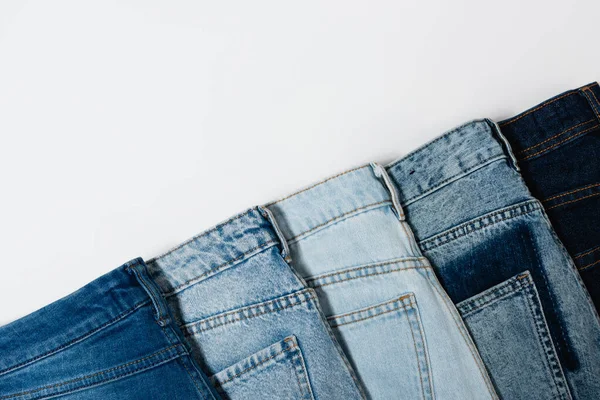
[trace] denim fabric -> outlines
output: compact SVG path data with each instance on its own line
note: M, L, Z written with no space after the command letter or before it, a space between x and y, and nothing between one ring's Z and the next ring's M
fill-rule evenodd
M251 209L196 237L148 263L150 274L159 287L192 348L198 363L225 399L361 399L363 395L354 374L322 314L314 290L306 286L284 259L287 249L268 210Z
M0 328L0 400L25 400L54 398L69 399L137 399L141 400L154 399L216 399L220 398L189 355L189 349L183 341L181 333L173 323L163 300L148 277L142 260L137 259L99 278L78 291L21 319Z
M389 178L381 166L370 165L348 171L266 206L271 210L288 245L293 267L316 293L331 326L366 390L368 397L374 399L488 399L497 398L484 366L454 306L441 287L427 259L423 257L406 222Z
M555 230L573 259L589 291L597 309L600 309L600 102L600 87L595 83L559 95L511 119L500 123L501 130L514 150L524 179L533 195L541 201Z
M388 170L399 191L399 197L423 252L430 259L443 286L456 304L468 327L501 397L508 399L600 399L600 321L571 259L554 232L540 202L531 195L519 173L515 158L505 139L491 121L483 120L470 123L453 130L389 166Z

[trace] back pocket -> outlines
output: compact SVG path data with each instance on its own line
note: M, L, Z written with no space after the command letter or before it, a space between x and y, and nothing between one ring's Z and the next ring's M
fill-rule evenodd
M224 398L234 400L250 399L297 400L301 399L314 400L303 357L295 336L289 336L283 340L270 346L235 364L217 373L211 377L211 381Z
M456 305L471 334L497 388L501 398L512 399L527 397L529 399L571 399L568 388L547 325L536 287L528 270Z
M415 297L412 292L389 301L344 314L328 317L328 321L368 393L368 398L386 399L400 397L414 399L433 399L432 379L427 348Z

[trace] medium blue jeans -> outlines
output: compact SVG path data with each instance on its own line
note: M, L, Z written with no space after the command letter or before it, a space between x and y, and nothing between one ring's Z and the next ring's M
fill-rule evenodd
M133 399L145 400L204 399L216 400L220 398L209 383L207 378L190 356L190 349L182 339L181 332L174 323L164 301L147 275L142 259L137 259L101 277L74 293L25 317L0 328L0 400L26 400L56 398L75 400L102 399L108 400Z
M430 259L443 286L459 309L486 364L500 396L507 399L600 399L600 320L571 258L554 232L540 202L532 196L520 175L512 150L496 125L487 119L470 123L451 131L389 166L387 170L398 188L400 200L424 254Z
M147 262L151 277L156 282L192 348L195 359L222 396L231 400L255 399L362 399L363 392L321 311L314 289L308 287L285 260L287 256L287 246L268 210L258 208L249 210L199 235L168 252Z
M328 321L363 384L369 399L493 399L496 394L478 353L456 309L439 283L428 260L422 254L406 221L395 190L384 169L377 165L369 165L340 174L266 206L271 210L289 247L292 267L317 294Z

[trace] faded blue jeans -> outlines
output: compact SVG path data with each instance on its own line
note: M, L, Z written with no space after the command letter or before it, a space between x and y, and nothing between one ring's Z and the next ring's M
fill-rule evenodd
M329 323L366 390L368 397L374 399L491 399L496 397L491 381L457 311L439 283L430 264L418 248L390 180L382 166L368 165L338 175L266 206L272 212L288 246L293 268L316 293Z
M522 178L512 151L496 125L487 119L462 125L387 167L399 193L399 198L424 254L430 259L443 286L460 311L468 327L501 397L508 399L600 399L600 320L572 260L553 230L540 202L531 195Z
M239 215L197 236L168 252L147 262L151 277L156 282L190 345L196 361L222 396L228 399L360 399L365 397L354 374L323 315L314 289L308 287L285 260L287 256L287 246L268 210L256 208Z

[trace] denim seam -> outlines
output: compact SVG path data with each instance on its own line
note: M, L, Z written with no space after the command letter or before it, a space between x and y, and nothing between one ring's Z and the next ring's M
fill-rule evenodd
M291 295L280 297L276 299L258 304L245 307L233 311L227 312L192 323L183 325L183 328L186 333L186 336L190 336L194 334L207 331L226 325L244 320L251 319L263 315L277 312L315 300L315 295L312 289L305 289ZM290 304L283 306L279 306L272 310L264 310L264 307L271 304L299 296L306 296L306 298L301 299L297 299L295 303ZM234 319L212 326L205 328L196 328L196 326L227 317L230 315L236 316ZM247 316L242 316L243 311L248 311L257 310L259 309L263 309L263 311Z
M202 399L207 399L202 390L199 386L197 380L193 377L192 373L187 366L184 360L181 359L181 356L178 360L182 366L183 366L186 371L186 372L192 381ZM189 353L188 356L189 358Z
M311 400L315 400L310 381L308 374L308 372L302 351L296 341L294 346L297 347L297 351L293 355L292 361L295 362L294 369L299 386L303 394L305 399ZM301 382L305 380L304 384ZM302 376L305 379L301 379ZM304 394L305 390L307 392Z
M473 305L471 310L465 312L460 315L464 318L488 307L497 302L515 294L520 291L524 290L528 286L534 283L529 279L524 282L520 277L518 282L512 282L507 285L500 285L500 287L495 288L483 296L488 299L477 305ZM467 298L466 303L475 303ZM501 294L497 293L506 289L507 291Z
M349 316L362 313L370 310L389 305L396 303L400 303L405 306L409 306L413 304L412 300L409 301L409 304L404 304L404 300L413 298L415 297L414 293L407 293L397 298L381 303L354 311L349 312L342 314L327 317L327 321L338 319ZM383 313L379 313L378 315Z
M547 202L553 200L557 198L562 197L584 190L595 187L600 186L600 183L594 183L596 184L591 184L568 192L559 194L543 200L540 201L543 202Z
M570 91L567 93L563 94L563 95L551 100L545 102L533 109L529 110L518 116L501 124L502 127L509 125L515 122L532 113L544 108L549 105L557 101L569 96L573 95L577 93L576 91Z
M218 224L212 228L201 233L187 240L162 254L147 261L147 264L154 262L164 257L192 242L211 233L228 224L247 215L252 211L256 211L255 208L251 208L241 214L235 216L225 221Z
M501 222L541 210L538 200L531 200L525 202L519 203L515 205L486 214L475 219L462 224L441 233L425 239L419 242L425 253L434 249L477 231L487 228ZM510 215L475 227L481 221L492 218L503 213L510 213ZM466 232L451 238L447 236L462 229L470 230ZM439 239L442 242L428 247L428 244Z
M552 340L549 330L546 335L543 335L538 324L541 317L544 322L543 311L540 310L541 316L536 314L533 308L531 296L535 296L535 291L533 290L533 286L525 287L525 301L534 320L533 324L539 341L542 345L542 353L546 360L554 384L553 387L559 397L564 398L559 391L559 386L555 375L558 371L552 365L558 365L557 362L553 363L550 360L550 356L547 351L548 344L545 342L550 341L550 347L552 347ZM539 297L537 300L541 303ZM555 353L556 350L553 347Z
M600 113L599 113L596 105L598 102L598 100L593 92L593 91L588 88L586 88L583 90L582 91L586 97L586 98L591 105L597 118L600 119ZM596 101L596 103L593 102L589 97L587 92L591 93Z
M469 333L466 332L466 328L462 319L453 303L451 303L446 292L438 286L439 282L434 274L433 276L436 281L432 286L442 300L447 310L452 316L455 324L467 346L472 357L478 367L480 373L493 399L497 400L498 398L494 387L490 379L486 369L473 341Z
M403 313L406 318L411 334L413 344L413 348L415 352L415 356L417 360L417 368L420 382L422 397L424 399L426 399L425 391L425 387L421 370L421 365L420 358L417 347L416 342L413 325L408 315L408 308L407 312ZM413 303L411 301L410 306L413 306ZM410 308L414 310L414 306ZM405 308L407 307L402 307Z
M249 254L256 255L278 243L276 240L271 240L253 248L230 260L210 269L199 275L184 282L164 293L165 297L169 297L176 294L200 281L207 276L222 271L226 267L235 265L245 259ZM256 250L262 250L259 252Z
M536 148L564 134L580 127L596 121L595 119L592 119L585 122L580 123L567 129L540 142L525 149L519 151L517 154L522 154L527 152L532 149Z
M400 258L377 263L369 264L347 269L338 270L334 272L328 273L321 275L311 276L304 279L308 282L313 281L335 276L343 273L347 273L357 271L364 269L395 264L402 264L416 262L416 263L425 262L418 266L429 267L427 263L428 260L424 257L409 257L407 258Z
M600 260L599 260L592 263L578 268L579 271L583 271L588 269L593 266L599 263L600 263Z
M269 207L300 194L310 190L323 184L329 181L358 170L369 167L369 165L362 165L364 166L357 167L338 174L328 178L322 181L305 188L273 202L266 204L265 207Z
M274 354L267 358L260 361L238 373L230 378L227 379L222 382L214 382L220 387L224 387L222 386L232 381L254 369L264 364L280 355L295 349L298 347L294 344L290 347L288 347Z
M323 228L332 223L336 223L349 218L369 211L375 209L380 208L384 205L391 204L393 203L389 200L386 200L374 203L354 209L354 210L346 212L338 216L331 219L312 228L287 240L289 244L295 243L309 236L310 233L317 231Z
M402 310L408 310L413 307L414 307L414 303L411 302L407 305L403 304L403 303L392 309L383 311L374 315L359 319L346 322L333 326L334 328L364 321L370 319L378 317L382 315ZM395 301L399 302L400 300L399 299L395 300ZM359 312L361 311L356 311Z
M417 303L416 298L413 294L415 304L413 308L414 315L414 319L417 325L419 330L424 353L425 359L424 361L427 372L426 378L429 383L429 388L430 396L426 396L425 392L425 388L426 387L422 386L423 394L424 398L435 399L435 392L433 378L433 374L431 370L431 362L428 349L426 337L422 323L420 315L420 311ZM411 333L414 341L414 334L411 328ZM405 315L408 319L409 310ZM420 378L421 376L421 371L419 370ZM415 344L415 349L416 347L416 341Z
M546 210L548 210L561 206L574 203L585 199L600 195L600 191L599 193L594 193L590 195L585 196L580 198L568 201L549 207L546 208Z
M599 126L597 125L596 125L592 127L584 130L578 133L560 141L535 153L527 156L521 159L521 161L524 161L533 158L533 157L546 152L564 143L579 137L590 131L594 130Z
M178 347L179 345L173 345L145 357L111 368L93 374L46 386L23 392L0 397L0 400L9 399L31 394L45 390L52 389L62 386L86 380L97 376L106 374L142 362ZM116 376L105 381L93 382L64 392L49 394L53 396L58 395L62 395L73 392L73 391L110 381L134 374L143 369L147 369L159 364L171 361L176 358L181 357L181 353L177 352L169 358L147 365L120 376Z
M470 174L495 162L509 158L504 154L500 155L496 155L492 157L486 159L471 167L467 168L456 174L437 183L433 186L422 192L417 195L405 200L402 202L405 207L425 197L447 185Z
M537 247L535 244L531 234L526 234L534 251L535 255L535 261L543 279L544 285L550 299L552 305L552 309L554 312L558 312L559 308L557 305L552 292L549 286L545 270L540 263L540 258ZM566 353L570 355L571 351L568 346L568 341L564 329L563 325L560 321L560 318L557 318L557 325L559 326L562 343L555 343L555 346L560 353L562 347L564 343L564 345ZM540 303L541 305L541 298Z
M61 351L79 342L83 341L102 330L116 323L125 318L142 307L150 303L150 299L148 299L136 304L131 308L123 312L116 317L74 339L51 350L15 365L6 368L0 371L0 375L13 371L20 368Z
M359 279L364 278L368 278L374 276L383 275L398 272L410 270L425 269L431 269L431 266L415 266L413 267L408 267L393 269L386 271L377 272L368 274L369 275L361 276L351 277L338 280L334 282L330 282L318 285L310 285L312 289L317 289L323 287L332 285L347 281ZM366 267L363 269L367 269L371 267Z
M575 259L577 259L585 256L597 251L600 251L600 246L598 246L582 254L579 254L573 257Z

